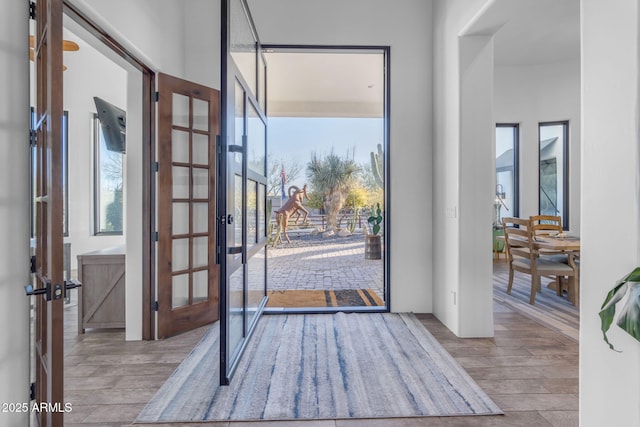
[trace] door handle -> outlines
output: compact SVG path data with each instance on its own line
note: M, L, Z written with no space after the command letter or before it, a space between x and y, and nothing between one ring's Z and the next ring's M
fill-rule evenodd
M218 218L219 223L222 225L228 224L229 225L233 224L234 220L234 219L233 215L230 214L226 216L224 215L223 215Z
M64 286L62 285L54 285L52 290L51 282L47 281L44 287L36 289L34 289L32 285L27 285L24 287L27 296L40 295L44 295L47 301L62 299L66 294L67 290L69 290L81 287L82 285L81 283L72 279L70 279L64 282Z

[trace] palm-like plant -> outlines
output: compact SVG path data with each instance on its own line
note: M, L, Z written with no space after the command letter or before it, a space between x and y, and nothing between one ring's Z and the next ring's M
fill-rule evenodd
M332 152L323 158L318 157L315 152L307 166L307 172L310 183L313 189L323 195L323 207L327 215L327 230L336 230L338 215L344 205L351 185L355 177L355 175L360 169L352 159L342 158Z

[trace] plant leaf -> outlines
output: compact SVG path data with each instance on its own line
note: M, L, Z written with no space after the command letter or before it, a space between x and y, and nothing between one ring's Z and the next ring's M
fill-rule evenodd
M639 341L640 341L640 283L629 283L629 297L621 311L617 323L617 325Z
M616 308L615 309L615 304L623 298L627 291L628 285L625 279L617 281L616 285L607 295L599 313L601 321L601 328L604 340L612 350L617 351L609 341L606 334L614 320Z
M640 282L640 267L636 267L629 275L625 277L624 281L633 282Z

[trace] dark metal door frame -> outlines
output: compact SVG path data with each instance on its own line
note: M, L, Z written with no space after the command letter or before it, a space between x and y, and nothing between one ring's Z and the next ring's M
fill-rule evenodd
M244 349L252 334L266 303L266 234L265 230L256 231L255 240L249 250L247 238L247 208L248 180L259 186L266 181L266 169L260 174L249 170L247 156L248 132L248 111L250 107L262 122L265 132L265 164L266 160L266 114L263 110L266 93L263 82L258 81L266 75L266 69L259 69L265 64L256 30L246 0L223 0L222 4L221 113L221 134L219 150L218 201L220 280L220 383L225 386L230 382ZM232 57L232 33L231 16L232 1L236 7L241 7L255 42L248 50L255 49L255 82L249 84ZM248 320L248 262L261 251L265 255L264 272L264 283L261 300L256 306L254 316ZM232 344L230 331L233 303L241 306L242 338ZM238 294L231 289L234 273L240 273L242 301L238 303ZM262 199L256 196L256 201L265 206L261 213L265 218L258 218L260 210L256 207L256 224L263 220L266 225L266 193ZM241 246L236 240L236 209L241 217ZM242 116L242 135L236 135L236 113L240 109ZM236 188L236 177L241 177L241 188ZM235 206L238 191L240 195L241 206ZM242 101L242 107L235 104ZM234 313L236 322L239 316Z

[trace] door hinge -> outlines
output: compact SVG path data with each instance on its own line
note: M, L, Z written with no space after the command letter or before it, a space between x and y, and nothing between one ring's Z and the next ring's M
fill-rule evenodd
M158 102L159 100L159 92L157 91L153 93L153 102Z
M153 172L158 172L159 170L159 162L153 162L152 167Z
M216 150L217 154L221 154L222 151L220 139L220 135L216 135L216 140L215 138L216 144Z
M29 135L30 135L29 139L29 143L31 147L32 147L36 146L37 142L37 132L34 130L30 130Z
M35 2L30 2L29 7L29 15L30 19L36 19L36 6Z
M158 242L159 240L159 231L158 233L157 231L153 233L153 238L152 236L153 241Z
M152 310L157 312L158 310L159 312L159 306L158 301L155 301L152 305Z
M30 269L31 273L36 273L36 256L34 255L33 254L30 258Z
M30 400L35 400L36 396L35 391L35 384L33 381L30 385Z

